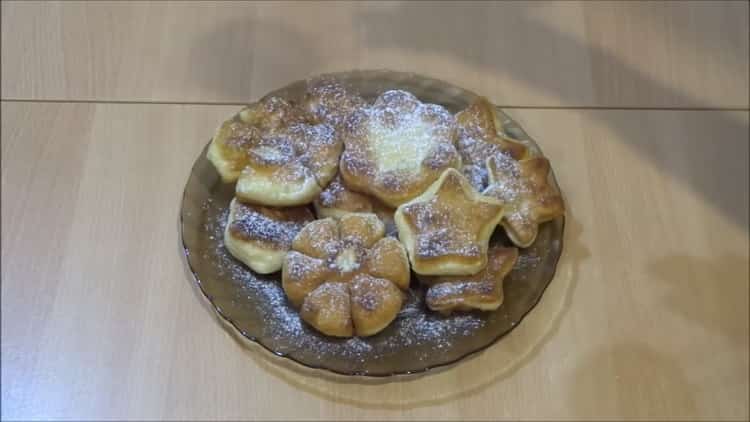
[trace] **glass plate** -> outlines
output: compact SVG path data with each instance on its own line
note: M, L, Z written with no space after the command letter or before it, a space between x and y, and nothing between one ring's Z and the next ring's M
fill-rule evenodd
M324 336L301 322L296 311L287 303L280 281L280 272L269 275L256 274L229 255L223 245L222 236L229 203L233 195L233 185L223 184L215 170L205 157L205 148L194 164L184 192L181 213L181 233L187 263L200 289L223 321L233 327L243 337L262 346L275 355L287 358L308 368L321 369L342 375L378 377L419 373L454 363L493 344L516 327L538 302L554 275L557 263L562 251L564 217L541 225L537 239L531 247L521 250L517 264L504 282L505 303L496 311L488 313L475 312L445 316L429 311L424 304L424 291L413 276L407 302L394 322L377 335L366 338L337 339ZM388 71L355 71L330 75L349 85L370 100L389 88L409 90L422 101L443 105L453 113L465 108L477 95L444 82L418 75ZM506 135L529 146L534 154L541 155L541 151L522 129L502 111L498 110ZM271 93L293 100L299 99L304 91L306 81L298 81ZM502 229L497 229L490 243L510 244ZM557 188L554 175L550 173L551 183Z

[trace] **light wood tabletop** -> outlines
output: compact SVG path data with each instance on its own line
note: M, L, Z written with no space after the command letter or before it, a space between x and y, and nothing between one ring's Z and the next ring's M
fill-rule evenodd
M749 219L748 2L372 2L229 3L209 2L3 2L2 18L2 420L55 419L274 419L420 420L497 419L749 419ZM344 382L282 365L263 351L241 345L217 319L192 282L180 251L178 217L181 195L191 166L219 122L243 104L288 83L320 72L384 67L432 76L484 94L502 107L535 138L551 161L568 206L563 255L556 276L538 306L509 336L477 356L436 374L388 383Z

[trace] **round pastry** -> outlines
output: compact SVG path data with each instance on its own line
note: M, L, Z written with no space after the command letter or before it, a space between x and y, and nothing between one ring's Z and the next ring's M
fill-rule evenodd
M244 202L273 206L292 206L310 203L335 176L342 145L340 139L335 133L332 127L325 124L310 125L305 123L297 123L267 136L263 136L248 149L246 166L242 171L236 186L236 196Z
M293 239L305 224L314 220L312 212L306 207L298 207L282 209L248 205L233 199L230 204L230 210L224 234L224 243L231 254L256 272L263 274L275 272L281 269L284 256L291 246Z
M501 223L512 242L519 247L528 247L533 243L537 236L539 224L552 220L564 214L564 204L560 193L549 184L550 163L545 157L536 157L519 161L499 156L488 158L487 163L489 174L489 185L483 194L499 199L505 203L506 211Z
M423 194L398 208L395 217L399 238L404 244L415 272L424 275L470 275L476 273L486 266L488 243L491 235L503 216L503 203L499 200L479 194L458 170L448 169Z
M268 97L244 108L230 119L222 123L217 130L207 152L207 159L214 165L224 182L228 183L237 181L241 172L249 162L251 148L259 142L262 136L266 136L292 124L309 121L310 117L285 100L278 97Z
M438 105L421 103L417 98L408 92L395 90L386 92L379 96L372 106L359 108L348 119L343 135L345 147L341 158L340 171L347 186L354 190L372 195L391 207L395 207L419 195L448 168L460 168L460 158L455 147L456 128L455 119L447 110Z
M485 165L487 158L494 156L501 156L510 157L516 160L527 158L529 154L528 148L522 144L505 137L502 133L495 111L495 107L485 97L479 97L468 107L456 115L457 127L457 147L462 159L463 166L462 170L476 188L481 191L487 186L488 182Z
M401 308L404 299L403 291L408 288L410 275L408 261L404 248L396 239L384 236L384 225L374 214L358 213L344 215L339 219L327 218L309 223L296 236L284 260L282 270L282 286L291 304L299 308L302 319L324 334L337 337L370 336L382 330L393 321Z
M467 276L419 276L419 281L429 286L426 295L426 303L431 310L438 311L445 314L449 314L454 311L469 311L473 309L488 311L496 310L502 303L504 298L503 289L503 280L512 269L518 257L518 249L499 246L493 246L488 251L488 261L486 267L476 274Z
M325 123L335 127L340 127L354 110L365 105L365 101L358 95L348 90L338 81L334 79L325 77L312 80L308 82L306 92L302 104L305 110L315 118L319 122Z

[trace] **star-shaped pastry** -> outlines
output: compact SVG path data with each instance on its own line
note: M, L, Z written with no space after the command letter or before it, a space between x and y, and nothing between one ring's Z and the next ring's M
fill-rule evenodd
M536 157L520 161L499 159L498 157L491 157L486 161L489 174L489 186L482 194L499 199L505 204L506 209L501 223L506 230L508 236L514 244L520 247L528 247L533 243L537 235L539 224L552 220L564 214L564 204L560 193L549 182L550 163L545 157Z
M513 247L494 246L489 249L487 266L477 274L468 276L441 276L433 277L419 276L419 281L430 286L426 294L426 300L428 307L432 310L448 314L454 311L468 311L474 309L486 311L496 310L502 303L504 298L503 289L503 280L512 269L518 257L518 249Z
M486 265L488 242L491 235L503 216L503 202L494 198L483 196L476 191L458 170L448 169L422 194L411 201L400 206L396 211L395 218L400 240L405 246L412 264L412 268L416 273L426 275L462 275L475 274Z
M475 173L485 168L487 158L494 156L519 160L529 157L529 151L527 147L504 136L501 131L501 125L495 112L495 106L483 97L478 97L471 105L457 114L456 119L458 128L457 147L462 159L463 166L475 166L479 168L463 170L466 175L468 170ZM486 188L486 181L478 189Z

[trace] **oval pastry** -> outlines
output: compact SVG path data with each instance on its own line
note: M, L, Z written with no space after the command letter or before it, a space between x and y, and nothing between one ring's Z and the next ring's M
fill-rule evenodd
M291 247L294 238L303 226L314 219L312 212L306 207L299 207L279 209L244 204L234 199L230 202L230 210L224 234L224 243L230 253L236 258L258 273L265 274L275 272L281 269L283 258Z
M410 275L408 261L403 247L396 238L384 237L384 225L375 214L347 214L338 219L327 218L309 223L298 234L284 260L282 272L282 286L291 304L299 308L302 319L322 333L336 337L369 336L382 330L393 321L401 308L404 299L403 291L408 288Z
M358 109L349 118L343 133L345 148L341 158L340 171L345 182L351 189L372 195L391 207L395 207L417 196L436 180L446 168L460 168L460 158L455 147L456 131L455 118L443 107L432 104L424 104L408 92L395 90L385 92L377 98L372 106Z

